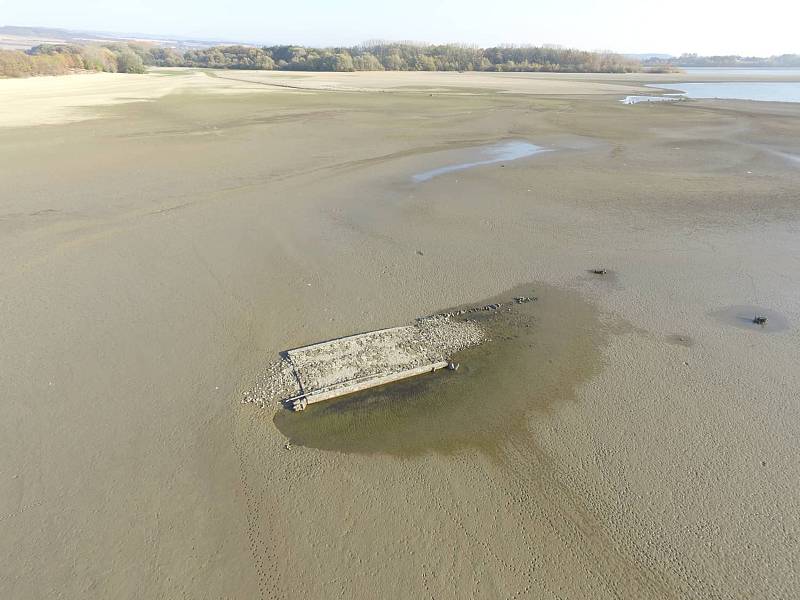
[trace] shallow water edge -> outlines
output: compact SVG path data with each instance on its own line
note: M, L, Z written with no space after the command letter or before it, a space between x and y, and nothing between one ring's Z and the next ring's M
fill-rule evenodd
M478 303L507 302L515 296L535 296L537 301L521 304L510 304L501 310L465 314L460 318L479 322L486 330L488 339L483 345L457 353L452 359L460 364L458 371L443 371L372 389L311 406L303 414L282 410L274 416L274 425L295 445L348 453L370 454L377 453L408 457L433 452L449 455L469 448L500 458L505 444L511 440L526 441L528 437L527 419L536 414L546 414L554 404L576 401L578 387L601 369L601 349L611 330L601 321L599 311L576 292L562 290L541 284L520 286L504 294Z

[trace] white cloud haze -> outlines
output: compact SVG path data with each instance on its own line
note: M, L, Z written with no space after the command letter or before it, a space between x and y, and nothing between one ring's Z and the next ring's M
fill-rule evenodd
M757 3L734 0L674 0L662 3L627 0L554 2L533 0L510 0L492 3L473 0L410 0L388 3L372 0L309 0L294 3L247 0L225 3L214 0L140 0L114 3L103 0L36 0L0 0L0 24L60 27L74 29L158 34L276 44L297 43L312 45L352 45L368 39L413 40L432 42L462 42L487 46L505 43L536 44L550 43L586 49L607 49L623 52L648 52L762 55L800 52L800 35L796 32L800 19L800 0L767 0Z

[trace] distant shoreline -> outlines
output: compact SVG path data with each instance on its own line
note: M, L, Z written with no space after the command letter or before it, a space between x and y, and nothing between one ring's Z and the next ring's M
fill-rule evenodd
M40 43L26 50L0 50L0 75L15 77L61 74L77 69L110 72L142 73L149 67L179 67L245 70L331 72L378 71L541 72L572 73L628 73L642 71L642 63L618 54L541 46L501 46L486 48L456 44L440 45L422 45L410 43L379 42L350 47L317 48L292 45L255 47L242 45L182 49L149 42L96 42L74 41L67 43ZM653 69L670 70L669 66L659 65Z

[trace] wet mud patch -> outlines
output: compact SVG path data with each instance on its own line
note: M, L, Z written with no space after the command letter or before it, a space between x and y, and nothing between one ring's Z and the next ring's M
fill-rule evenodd
M768 333L783 331L791 327L787 317L772 309L753 305L735 305L710 312L710 315L722 323L757 332Z
M535 302L504 304L502 310L469 312L459 318L480 322L486 331L488 340L481 345L456 354L451 358L460 364L459 370L434 373L309 406L305 412L278 411L273 422L293 445L340 452L369 454L378 453L406 457L430 453L453 454L466 449L476 449L499 458L505 444L512 439L525 441L529 436L527 421L532 414L545 414L557 403L575 401L578 387L601 369L601 349L612 328L603 323L596 308L575 292L562 290L539 284L520 286L502 295L476 304L507 303L517 296L536 296Z

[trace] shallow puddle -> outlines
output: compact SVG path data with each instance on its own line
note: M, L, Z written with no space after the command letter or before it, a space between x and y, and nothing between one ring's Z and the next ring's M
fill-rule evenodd
M435 152L430 154L430 163L444 163L444 166L418 173L412 176L413 181L418 183L426 181L447 173L464 170L484 165L507 162L531 156L549 150L523 140L507 140L493 144L460 149Z
M510 438L528 436L527 419L534 412L544 413L555 403L575 401L577 388L599 370L601 365L600 349L610 330L600 322L597 310L576 293L536 284L522 287L476 305L508 301L517 296L537 296L537 301L524 304L514 304L495 313L483 312L467 314L464 318L481 321L488 331L489 341L452 357L461 367L456 371L442 371L310 406L302 414L281 409L274 418L275 425L295 445L351 453L386 453L398 456L412 456L430 452L450 454L470 447L497 456Z
M790 325L788 319L780 313L772 309L751 305L736 305L713 311L710 314L723 323L741 328L759 332L767 333L776 332L788 329ZM767 320L763 323L759 323L756 317L762 317Z

